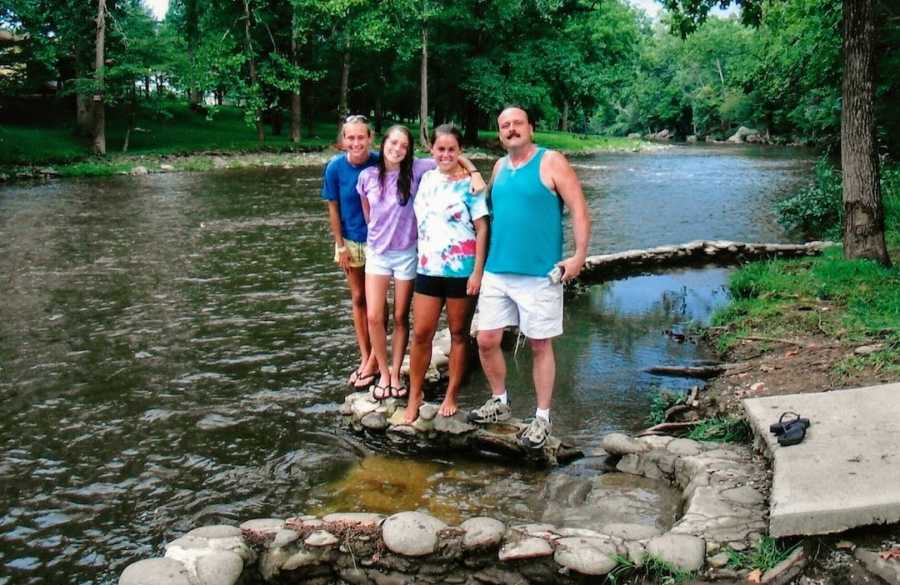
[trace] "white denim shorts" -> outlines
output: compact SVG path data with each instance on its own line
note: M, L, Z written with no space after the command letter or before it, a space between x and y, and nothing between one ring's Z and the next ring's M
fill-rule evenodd
M547 339L563 334L563 285L559 283L553 284L547 276L537 276L506 274L500 274L485 272L482 281L478 304L478 330L495 330L510 326L518 326L521 332L530 339Z
M383 253L378 253L368 246L366 250L366 256L365 273L375 275L392 276L398 280L415 280L418 259L417 248L414 246L406 250L398 251L387 251Z

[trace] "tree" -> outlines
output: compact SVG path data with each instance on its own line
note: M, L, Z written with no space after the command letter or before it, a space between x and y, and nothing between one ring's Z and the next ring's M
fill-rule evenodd
M874 45L876 34L873 0L843 0L843 73L841 129L841 160L844 179L843 198L844 210L844 256L848 259L871 259L887 267L891 264L884 239L884 213L881 198L874 111L875 61ZM659 0L673 13L672 27L683 35L690 34L707 16L713 5L727 6L733 0ZM762 20L763 0L734 0L742 9L742 18L745 23L757 24Z
M105 124L104 83L105 55L104 45L105 41L106 0L97 0L98 9L96 23L95 60L95 87L93 95L93 131L92 135L93 149L96 154L106 154Z

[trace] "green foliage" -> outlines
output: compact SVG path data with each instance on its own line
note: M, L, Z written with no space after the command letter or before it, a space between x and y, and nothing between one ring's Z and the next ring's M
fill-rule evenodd
M607 574L604 582L613 585L618 585L635 573L637 569L637 565L626 556L617 554L612 557L617 565Z
M621 554L613 557L617 564L615 568L606 575L604 583L615 585L627 582L640 583L654 583L660 585L674 585L689 581L694 577L694 573L680 569L672 564L654 555L644 554L640 566Z
M729 548L727 552L729 558L728 567L738 570L759 570L765 572L771 569L788 558L803 543L797 543L791 546L767 536L762 536L749 551L741 552Z
M837 240L842 238L843 207L842 198L842 182L841 173L828 158L823 157L815 164L815 175L813 184L794 195L776 204L776 210L779 216L779 222L787 228L799 231L805 238L819 238ZM882 201L885 214L885 222L886 236L889 246L900 246L900 165L885 165L881 170Z
M703 420L688 433L688 438L700 441L706 441L726 443L748 443L752 437L752 433L749 425L745 420L738 418L712 418Z
M881 170L882 201L885 218L885 234L888 248L900 248L900 164L891 166L883 166Z
M814 183L793 196L778 203L776 207L780 223L789 229L798 231L806 238L841 239L843 209L842 198L842 185L840 173L827 158L822 158L815 164L815 176Z
M644 556L641 568L644 573L655 583L662 585L673 585L679 583L683 583L689 580L693 577L693 573L679 568L668 562L658 557L649 554Z
M677 394L669 390L661 390L652 396L651 400L649 413L647 419L648 424L655 425L665 421L665 414L668 409L683 402L685 397Z
M101 91L107 104L137 106L129 126L144 126L147 115L172 96L203 110L224 106L239 109L248 125L284 119L293 94L302 96L304 121L337 117L342 107L412 123L419 113L419 72L423 47L428 50L430 120L454 120L466 128L468 140L492 124L500 108L515 102L531 110L540 129L619 135L669 129L678 135L726 137L740 124L780 137L835 143L839 128L841 0L742 0L739 18L705 18L713 0L664 0L669 9L656 24L625 0L461 0L451 3L411 0L232 0L172 0L165 21L156 23L140 0L110 0L103 88L94 79L94 21L97 3L83 0L7 0L0 9L0 25L18 37L14 44L0 46L0 96L33 96L60 82L55 98ZM885 120L880 139L896 145L898 110L892 105L900 88L900 56L885 50L879 53L878 119ZM900 27L884 26L885 48L900 40ZM345 63L350 70L346 97L340 91ZM687 39L671 35L671 29L694 32Z

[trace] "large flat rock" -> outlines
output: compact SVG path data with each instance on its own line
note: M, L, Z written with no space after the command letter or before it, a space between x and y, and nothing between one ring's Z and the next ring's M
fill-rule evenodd
M858 526L900 522L900 383L820 393L787 395L744 400L743 405L756 436L764 440L769 454L774 461L774 473L770 503L770 534L774 537L836 533ZM811 425L802 444L781 447L768 428L785 411L794 411L811 420Z

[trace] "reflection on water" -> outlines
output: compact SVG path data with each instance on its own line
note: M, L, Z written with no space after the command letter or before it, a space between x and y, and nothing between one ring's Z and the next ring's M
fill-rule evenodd
M313 499L322 492L323 502L310 509L309 513L321 515L336 511L360 510L389 514L402 510L425 510L449 524L457 524L469 517L484 515L497 516L525 521L534 520L534 509L529 500L536 499L544 474L536 470L524 469L508 469L502 478L498 477L498 469L479 462L463 461L447 462L379 455L372 455L359 460L336 482L324 485L313 491Z
M343 277L332 265L327 222L317 188L321 169L261 170L63 181L0 188L0 324L0 583L57 582L61 573L78 583L113 583L127 562L161 553L163 544L196 525L340 508L401 509L425 507L449 521L482 513L524 520L539 518L546 473L486 462L371 455L370 448L338 425L336 412L356 351ZM662 386L686 387L691 381L664 380L642 373L644 366L708 358L705 348L676 342L661 332L704 320L721 298L727 270L712 269L633 278L593 288L568 303L565 336L558 341L558 381L554 409L556 431L590 447L610 430L640 428L652 389ZM784 240L769 213L769 202L808 177L810 161L794 152L747 148L697 149L652 154L581 157L575 161L591 202L595 253L703 238ZM528 350L509 357L513 410L524 417L533 411ZM463 406L480 404L488 390L478 373L463 390Z

